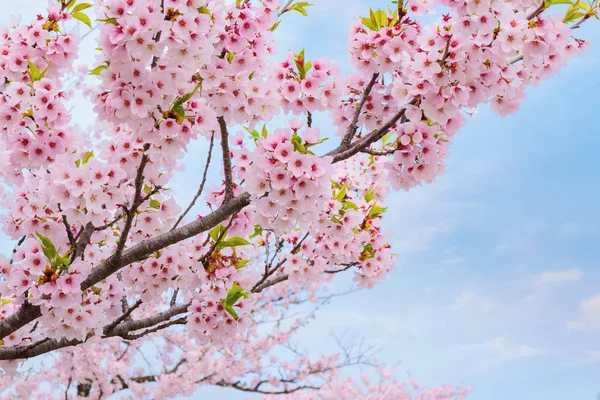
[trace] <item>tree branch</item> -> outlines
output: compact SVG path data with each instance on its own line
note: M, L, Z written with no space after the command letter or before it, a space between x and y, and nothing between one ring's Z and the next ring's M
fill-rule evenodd
M156 251L195 236L214 227L232 215L251 203L249 193L243 193L204 217L171 231L143 241L124 251L121 257L117 258L113 255L93 269L91 273L82 283L81 287L82 291L87 289L118 271L123 267L144 259L149 255ZM0 340L41 316L40 306L35 306L25 303L19 310L0 322Z
M374 73L371 79L365 88L363 92L362 97L354 114L353 120L351 122L344 137L343 138L339 148L344 149L348 148L358 128L357 123L363 108L376 82L379 77L379 73Z
M218 118L218 122L220 127L221 137L221 147L222 151L223 163L225 182L225 198L223 203L226 203L234 197L233 184L232 172L231 157L229 146L227 124L222 116Z
M201 196L207 179L207 173L211 162L212 152L214 145L214 131L211 136L209 148L205 167L202 180L199 188L196 194L191 202L186 209L178 219L174 225L170 230L174 230L181 222L187 214L193 207L196 203L197 199Z

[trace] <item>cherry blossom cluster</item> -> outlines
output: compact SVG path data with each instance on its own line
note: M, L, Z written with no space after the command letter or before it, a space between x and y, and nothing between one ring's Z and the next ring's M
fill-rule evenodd
M331 184L329 180L332 169L328 157L319 157L306 151L306 147L319 141L319 133L318 129L308 128L301 137L298 133L298 126L291 129L277 129L266 137L258 140L256 148L251 157L254 161L247 174L247 190L256 200L257 223L264 228L273 229L276 233L290 232L297 226L303 229L308 229L317 222L323 201L331 196Z
M20 168L36 168L47 165L58 155L70 148L74 140L74 135L68 125L70 116L65 107L65 99L69 96L62 86L61 79L77 56L77 38L70 34L58 34L53 27L68 17L57 4L50 4L47 18L39 17L29 26L13 26L10 30L5 27L0 34L0 51L2 55L0 66L0 126L2 146L2 159L4 167L1 174L7 182L20 181Z
M397 2L393 11L374 10L351 27L349 57L356 70L342 78L330 59L306 60L303 51L274 63L273 33L285 13L306 13L307 2L264 0L96 0L93 5L77 0L51 0L47 14L26 25L13 24L0 32L0 159L6 167L0 170L3 231L17 242L13 253L0 261L0 368L18 375L20 359L57 350L57 358L45 379L22 381L1 377L0 396L55 396L38 383L45 380L60 388L60 396L80 391L93 398L129 389L135 398L190 395L197 384L210 384L249 392L282 394L299 399L360 398L465 398L462 388L408 389L382 370L380 382L341 380L337 372L345 365L335 353L314 360L294 352L294 362L274 355L304 324L284 322L289 306L316 301L336 275L349 271L360 288L373 288L394 266L396 257L382 228L387 193L431 182L444 170L452 139L474 109L487 102L502 116L516 112L527 87L555 74L588 43L572 37L572 30L597 14L597 1L565 18L545 12L549 5L536 0L416 0ZM92 8L99 24L97 58L89 72L99 83L89 94L99 121L91 132L75 129L67 108L74 92L67 81L78 51L72 23L93 24L85 11ZM206 167L197 193L188 208L178 202L172 179L191 143L209 143ZM155 346L161 372L144 370L128 349ZM328 142L312 119L317 112L329 112L340 140ZM216 187L203 191L218 153L222 162ZM267 129L278 115L291 113L299 117L277 129ZM432 24L419 17L440 6L447 12ZM199 198L205 200L209 210L199 215L193 208Z
M423 27L415 17L432 5L411 1L402 16L384 14L383 21L377 19L354 26L350 43L353 63L364 73L348 78L345 99L333 115L338 127L338 134L343 136L347 131L356 109L360 107L363 89L368 87L368 74L373 74L374 81L361 109L358 125L370 130L379 128L400 109L404 110L401 122L426 122L432 131L426 156L422 162L413 142L401 143L405 128L399 127L392 132L397 136L396 145L388 149L397 149L389 170L408 171L411 166L400 160L417 159L416 165L409 171L396 174L395 188L408 189L424 181L429 182L442 170L452 136L464 122L463 111L472 109L483 103L491 102L493 110L504 116L516 112L528 85L553 75L564 66L567 60L581 51L586 43L579 40L570 40L570 27L557 15L542 17L534 13L538 6L532 1L521 2L487 1L481 2L441 1L453 10L434 25ZM392 84L383 85L384 79Z
M436 176L443 170L445 157L447 152L448 142L444 136L436 132L437 124L430 128L425 122L409 122L404 124L397 130L398 140L397 146L398 150L394 152L393 159L385 164L394 189L402 189L407 190L423 182L431 183Z
M338 73L338 69L325 59L314 60L310 62L304 60L304 51L297 55L289 53L285 61L281 63L275 71L275 78L278 86L277 91L281 97L280 105L285 112L291 112L296 115L334 109L339 101L341 93L336 77Z

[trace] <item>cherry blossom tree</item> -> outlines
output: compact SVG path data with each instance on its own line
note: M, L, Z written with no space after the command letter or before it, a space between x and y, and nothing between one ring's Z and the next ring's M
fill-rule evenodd
M73 0L51 0L45 13L27 24L4 27L0 35L0 123L3 230L15 243L13 252L0 260L0 367L3 371L0 398L105 398L114 395L158 399L190 394L202 384L261 394L268 399L282 394L295 399L463 399L469 390L448 385L431 389L397 381L391 371L377 364L361 346L343 344L341 351L313 358L289 341L308 320L291 318L295 308L322 304L333 295L328 285L336 275L352 274L357 288L372 289L394 266L397 257L381 227L387 192L431 183L445 168L450 143L476 107L488 103L502 117L516 112L528 86L554 75L589 44L575 35L578 27L599 15L599 1L525 0L399 0L358 19L350 28L349 55L355 70L343 77L330 59L311 59L302 51L277 60L272 34L279 24L306 14L310 3L294 0L96 0L94 4ZM75 91L67 83L69 77L82 81L74 64L79 54L76 24L99 27L96 62L87 73L96 77L96 86L84 90L94 105L98 128L87 132L73 126L67 106ZM178 202L169 185L191 141L207 143L205 168L198 172L197 192L189 205ZM378 378L349 379L341 371L354 365L373 366ZM316 113L328 113L337 131L324 133L312 121ZM207 187L210 164L220 166L221 185ZM205 201L210 211L196 217L193 211L197 201Z

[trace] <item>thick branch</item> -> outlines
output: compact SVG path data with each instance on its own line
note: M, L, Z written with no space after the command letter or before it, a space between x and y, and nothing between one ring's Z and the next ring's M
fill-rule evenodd
M113 274L123 267L142 260L154 252L197 235L212 228L242 209L250 203L250 197L249 193L243 193L204 217L174 230L146 240L124 251L120 259L112 256L94 268L89 276L82 282L81 289L85 290ZM0 339L12 333L41 316L40 306L24 305L16 312L0 322Z
M173 317L183 313L187 312L188 304L173 307L154 316L139 320L130 320L123 322L115 327L111 327L112 324L104 328L104 333L103 338L119 336L128 340L133 340L176 324L181 324L185 323L185 318L169 321ZM23 359L38 356L56 350L67 347L74 346L84 343L84 340L75 339L69 340L63 338L59 340L47 338L29 345L8 347L0 346L0 360ZM138 334L132 333L145 328L146 330Z

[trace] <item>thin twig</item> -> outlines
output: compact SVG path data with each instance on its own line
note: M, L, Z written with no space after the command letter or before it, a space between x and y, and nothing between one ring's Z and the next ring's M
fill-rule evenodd
M352 120L340 145L340 149L346 149L349 147L352 140L358 128L357 124L361 113L364 106L376 82L379 77L379 73L374 73L371 79L365 88L362 95L361 99L355 112Z
M170 230L174 230L181 222L188 213L193 207L196 203L197 199L201 196L207 179L207 175L211 161L213 146L214 148L214 131L211 136L207 158L202 180L199 188L196 194L186 209L178 219L174 225Z

